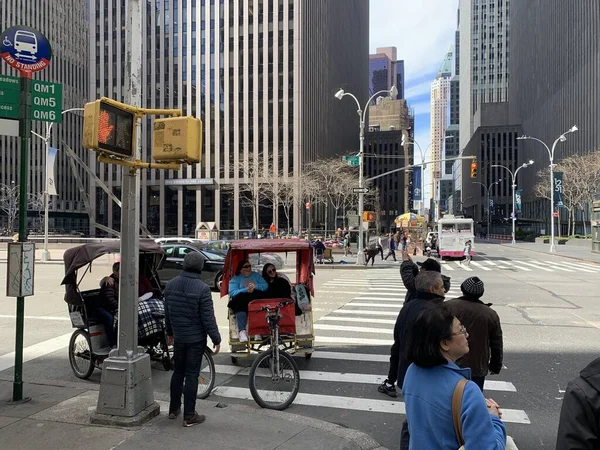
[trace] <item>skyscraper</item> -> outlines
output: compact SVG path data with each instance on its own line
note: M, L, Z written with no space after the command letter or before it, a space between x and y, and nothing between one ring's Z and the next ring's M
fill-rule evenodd
M431 144L430 161L438 161L430 164L431 176L431 198L439 201L439 181L442 176L442 154L444 147L445 135L449 117L450 85L453 57L452 47L446 54L437 76L431 84L430 115L430 136Z
M185 114L202 118L204 126L203 159L201 163L174 171L149 170L142 173L141 220L152 233L163 235L190 235L199 222L213 222L225 237L234 237L238 231L276 222L279 210L275 205L261 205L257 219L241 199L244 181L248 184L248 170L255 164L264 169L263 175L274 180L292 180L295 185L293 227L301 228L304 208L300 208L300 182L303 164L316 158L356 150L358 143L358 125L355 110L333 96L340 87L362 99L367 99L368 67L368 3L363 0L334 0L323 2L300 0L155 0L144 3L143 94L145 105L152 108L181 108ZM91 92L122 100L127 85L123 62L125 55L125 6L106 0L90 1L92 30L90 41ZM111 228L118 227L120 211L93 185L95 208ZM120 169L97 164L97 171L115 193L120 191ZM149 160L151 120L146 120L142 127L143 160Z
M31 0L24 2L17 0L5 0L0 3L0 31L16 25L28 26L36 29L46 36L52 46L53 56L49 67L33 75L36 79L62 84L63 99L63 110L76 107L83 107L87 97L87 43L88 27L84 2L73 0L54 2ZM55 181L58 196L53 196L50 201L49 230L58 232L87 231L88 219L77 184L65 153L61 149L63 140L81 157L85 152L81 147L81 135L82 119L75 113L65 113L61 124L53 124L50 145L59 149L56 160ZM27 194L38 197L44 192L46 182L44 141L32 134L30 149L30 174ZM18 186L19 141L16 137L0 136L0 184L10 185L14 181ZM29 210L28 229L35 232L43 228L43 223L40 219L40 211ZM42 136L46 135L46 122L32 121L32 130ZM17 72L4 63L0 61L0 74L18 76ZM36 202L36 208L43 210L43 202ZM2 216L2 226L6 226L6 218Z
M369 95L372 95L381 90L389 90L395 85L398 90L397 99L404 99L404 60L397 60L397 47L383 47L376 49L376 53L369 56ZM381 96L387 96L386 93Z

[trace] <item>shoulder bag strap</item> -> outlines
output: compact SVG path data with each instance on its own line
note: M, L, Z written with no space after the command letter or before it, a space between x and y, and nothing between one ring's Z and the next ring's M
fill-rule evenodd
M462 402L463 395L465 386L468 380L463 377L456 385L453 393L452 400L452 415L454 427L456 435L459 445L464 445L464 440L462 434L461 412Z

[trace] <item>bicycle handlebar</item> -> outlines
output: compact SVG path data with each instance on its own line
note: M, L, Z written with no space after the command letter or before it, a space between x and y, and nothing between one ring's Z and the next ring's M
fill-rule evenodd
M271 307L268 305L261 308L260 311L272 312L280 309L285 306L292 304L293 304L293 300L287 300L289 301L285 301L278 303L276 307Z

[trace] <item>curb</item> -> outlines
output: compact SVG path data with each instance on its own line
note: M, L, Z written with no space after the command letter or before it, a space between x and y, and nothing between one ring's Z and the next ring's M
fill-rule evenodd
M284 420L326 432L346 440L353 443L361 450L390 450L385 447L381 446L376 440L367 433L354 429L348 428L329 422L304 416L298 414L260 408L242 404L232 404L210 400L197 400L206 406L221 408L226 407L241 412L254 415L259 414L263 416ZM40 386L50 386L77 389L85 391L99 391L100 386L81 382L75 382L55 380L38 380L36 381L25 381L26 384L32 384ZM168 402L169 400L168 395L155 395L155 403ZM12 377L0 377L0 381L8 382L12 382ZM113 428L132 429L132 427L125 427L118 425L109 425ZM108 425L99 423L98 425L105 426Z
M521 247L517 245L516 248L527 251L534 252L540 254L545 254L551 256L558 256L570 259L592 263L598 265L600 265L599 261L589 259L567 255L560 253L551 253L537 250L524 247ZM507 247L513 247L512 244L505 244L501 243L500 245Z

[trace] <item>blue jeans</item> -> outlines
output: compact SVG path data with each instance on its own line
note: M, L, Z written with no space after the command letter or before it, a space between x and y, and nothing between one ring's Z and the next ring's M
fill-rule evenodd
M238 327L238 331L246 330L247 324L247 312L241 311L235 313Z
M95 314L100 323L104 326L106 335L108 340L111 347L117 345L117 338L116 334L114 330L114 315L107 310L101 307L95 307Z
M170 398L169 413L181 410L181 399L182 393L184 398L184 420L189 420L194 416L195 410L199 376L202 360L207 343L206 338L202 341L190 344L174 342L174 371L172 375L170 386Z

